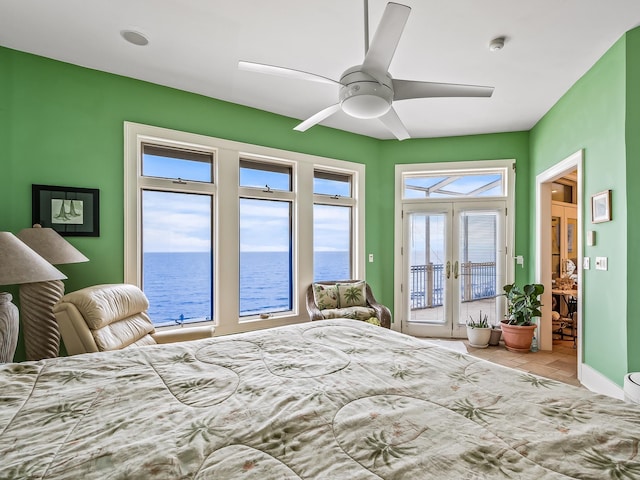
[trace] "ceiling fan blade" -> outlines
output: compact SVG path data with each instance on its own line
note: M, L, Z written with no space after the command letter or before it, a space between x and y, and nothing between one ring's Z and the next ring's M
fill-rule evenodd
M374 35L368 51L367 52L361 69L380 81L379 75L384 75L384 79L388 70L411 10L410 7L391 2L386 7L379 25Z
M335 113L340 110L341 106L339 103L330 106L326 108L315 114L306 120L297 125L294 130L303 132L327 118Z
M399 100L415 98L454 97L491 97L495 87L455 84L426 82L393 79L394 100Z
M311 73L306 72L283 67L274 66L270 65L244 61L238 61L238 69L260 73L312 81L337 85L339 86L340 83L332 79Z
M391 107L387 113L378 118L394 136L399 140L404 140L410 138L410 136L404 125L397 114L397 112Z

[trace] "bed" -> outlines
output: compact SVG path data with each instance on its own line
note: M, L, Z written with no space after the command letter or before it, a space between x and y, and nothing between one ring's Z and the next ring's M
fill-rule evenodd
M486 478L563 479L640 478L640 410L636 405L601 396L582 389L490 363L425 341L355 320L328 320L210 339L0 366L0 479L336 479L340 480L403 479L482 479Z

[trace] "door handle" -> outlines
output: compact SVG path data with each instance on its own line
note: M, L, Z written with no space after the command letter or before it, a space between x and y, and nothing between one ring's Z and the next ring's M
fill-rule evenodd
M446 266L446 278L448 279L450 278L451 268L451 262L449 261L447 261Z
M458 261L455 261L454 268L454 278L457 279L458 279Z

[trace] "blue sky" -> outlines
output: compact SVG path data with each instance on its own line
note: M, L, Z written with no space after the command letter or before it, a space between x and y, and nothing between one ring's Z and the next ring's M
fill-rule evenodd
M204 195L149 191L143 191L143 251L148 252L198 252L209 251L211 243L211 197ZM290 202L240 199L240 251L245 252L260 252L287 251L289 247ZM316 251L345 251L349 249L350 239L349 221L350 209L341 207L315 206L314 211L314 245ZM145 155L143 166L143 175L170 178L180 178L193 181L211 181L211 164ZM240 179L242 185L262 188L268 184L273 190L289 190L289 176L275 172L266 172L243 167ZM323 193L330 192L349 196L349 185L316 178L314 191Z
M198 252L209 251L211 243L211 197L204 195L145 191L143 197L143 248L145 252ZM289 250L290 214L289 202L240 199L240 252L262 252L285 251ZM314 210L314 251L348 251L350 246L349 208L315 205ZM144 155L143 175L150 176L209 182L212 178L211 163ZM272 172L250 168L240 168L240 182L242 186L263 188L268 184L271 189L288 191L290 174L281 172ZM467 175L444 187L448 190L468 193L501 177L498 173L497 174ZM350 183L316 177L314 181L314 193L350 195ZM441 181L446 177L408 177L406 184L428 187ZM424 193L408 189L406 194L409 198L424 197ZM496 194L494 189L483 194L487 195ZM436 227L430 234L438 237Z

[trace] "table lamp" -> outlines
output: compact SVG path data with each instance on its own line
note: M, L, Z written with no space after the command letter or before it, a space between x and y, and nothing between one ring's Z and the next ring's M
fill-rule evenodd
M22 284L20 288L20 299L26 356L27 360L37 360L58 356L60 337L57 321L53 312L53 307L64 294L64 284L60 279ZM52 228L42 228L38 223L31 228L24 229L17 234L18 238L51 264L56 265L85 262L90 260L80 252Z
M0 232L0 285L26 284L32 282L52 281L67 278L64 274L54 267L10 232ZM11 362L15 353L17 343L19 327L18 309L11 301L12 295L3 291L0 295L0 362Z

